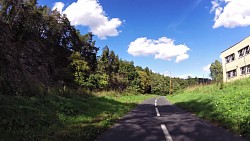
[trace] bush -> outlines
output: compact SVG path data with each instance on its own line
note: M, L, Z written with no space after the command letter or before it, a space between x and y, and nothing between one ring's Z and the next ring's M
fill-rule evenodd
M44 96L46 94L45 87L43 84L39 83L36 81L28 77L24 77L23 81L21 85L21 89L19 90L19 94L23 95L24 96Z
M15 107L11 106L0 106L0 111L5 114L0 114L0 129L2 136L4 136L11 133L13 137L10 137L13 138L17 138L20 140L37 140L37 135L43 135L42 131L49 127L51 125L56 123L57 116L56 115L52 113L50 114L46 114L35 108L24 106ZM9 137L5 137L6 140ZM39 134L37 133L40 132Z
M62 113L68 116L73 116L77 114L79 112L77 108L76 110L76 108L72 103L68 102L61 102L59 107L60 113Z

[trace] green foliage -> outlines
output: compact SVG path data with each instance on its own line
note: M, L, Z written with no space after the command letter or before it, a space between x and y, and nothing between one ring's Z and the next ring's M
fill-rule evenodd
M52 108L52 105L47 100L41 99L37 100L36 98L28 98L20 97L6 96L0 95L0 108L1 112L3 112L0 116L0 132L1 130L0 140L39 140L39 138L44 138L47 129L51 127L52 124L56 125L58 122L58 118L55 113L48 110L48 111L43 110L44 106L48 106L48 108Z
M13 141L24 140L85 140L93 140L102 132L110 127L121 117L133 108L140 102L154 96L152 95L139 95L121 96L122 94L118 96L103 96L107 94L99 94L103 97L98 96L94 96L86 98L84 97L72 94L71 97L65 97L51 94L42 98L38 97L20 97L16 96L0 95L0 109L2 113L0 115L0 140L9 140Z
M186 89L183 93L175 94L177 95L168 96L169 100L177 105L194 113L198 115L198 116L219 124L224 127L229 129L234 132L242 135L248 139L250 139L250 111L249 113L250 107L250 90L248 85L250 81L249 77L248 79L236 81L231 83L224 84L224 88L220 89L215 85L203 86L190 88Z
M114 51L110 50L112 51L110 51L107 45L103 50L102 54L99 60L98 61L98 68L99 72L104 74L108 75L108 87L111 88L112 88L115 83L115 82L112 81L114 76L118 73L119 65L119 57L116 55L115 55Z
M187 80L187 84L188 86L197 85L198 84L197 77L195 78L190 77L192 76L188 76Z
M132 90L137 92L138 91L139 91L140 80L138 72L136 70L133 62L131 62L123 60L119 60L119 68L118 72L120 79L122 82L122 84L126 90L127 89Z
M67 102L62 102L60 103L59 104L59 109L60 113L64 113L62 114L69 116L73 116L77 114L78 112L77 108L73 105L71 104L73 103Z
M70 66L72 69L74 73L74 80L77 84L81 86L85 86L86 84L85 85L87 74L87 70L88 72L89 68L86 61L84 61L80 53L79 52L76 52L72 53L69 59L71 60L71 62Z
M134 63L122 59L106 46L103 50L101 56L97 57L99 48L95 46L94 36L91 32L83 35L71 24L67 17L55 10L51 11L47 6L41 6L37 5L37 0L0 0L0 97L0 110L4 113L0 115L0 140L91 140L104 129L110 127L115 120L130 110L140 101L151 96L145 95L140 95L136 92L147 93L167 94L169 90L169 78L159 74L153 73L148 67L144 68L134 65ZM90 96L93 91L101 91L103 90L113 90L108 94L113 96L97 97ZM184 88L184 79L173 79L173 85L174 91ZM106 95L106 93L97 93L100 95Z
M18 89L20 90L17 94L28 96L42 96L46 94L45 87L44 89L43 85L38 82L37 82L31 78L27 76L25 78L24 76L22 83L21 88Z
M169 78L168 78L164 76L159 74L153 74L155 73L151 74L151 79L152 93L162 95L167 95L165 94L169 93L169 87L170 89L169 82Z
M144 68L139 66L135 66L133 62L122 60L116 55L114 51L105 46L100 57L96 57L99 50L95 45L92 32L81 35L79 30L75 29L70 23L67 17L55 10L51 11L47 6L38 6L36 0L0 0L0 31L1 33L0 42L5 44L0 44L0 62L10 62L10 65L1 65L1 76L0 74L1 90L5 93L11 93L15 94L20 93L30 95L42 95L44 89L48 89L48 87L59 87L63 88L67 87L84 89L87 91L110 90L125 91L132 91L144 93L148 93L167 94L169 89L168 77L158 74L153 73L148 67ZM174 79L173 86L174 91L182 89L188 85L194 84L195 79L189 79L187 85L183 79ZM46 78L37 72L34 68L42 68L42 71L47 75ZM13 66L19 65L19 61L25 59L26 61L16 70ZM22 79L29 75L30 82L26 82L22 84ZM10 50L11 56L19 56L16 58L6 57L6 53ZM33 47L25 47L31 43ZM16 55L12 50L17 50ZM32 63L32 69L28 64ZM6 69L2 69L2 66L6 66ZM30 60L34 60L34 64ZM19 81L15 81L18 77ZM33 87L31 86L35 82Z
M140 86L139 84L140 88L140 91L143 93L151 93L151 87L150 83L151 83L149 74L145 71L138 71L139 76L140 80Z
M93 36L91 32L83 36L79 35L79 36L81 43L81 47L80 51L82 56L87 63L88 63L88 67L90 68L89 74L91 74L95 73L98 64L97 63L97 53L99 49L98 47L95 47L95 41L92 40L92 38L94 35Z
M100 75L99 79L100 78L98 82L99 86L99 88L104 89L108 84L109 76L107 74L104 74Z
M223 71L221 62L217 61L219 60L214 60L216 61L212 63L210 67L210 75L214 81L218 84L221 82L222 82L223 76Z

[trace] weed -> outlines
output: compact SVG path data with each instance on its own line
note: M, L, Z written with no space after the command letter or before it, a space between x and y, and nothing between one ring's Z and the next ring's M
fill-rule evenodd
M100 96L94 95L86 97L85 94L73 95L73 89L71 94L62 94L64 95L52 94L58 92L50 90L49 94L42 97L30 97L18 96L0 95L0 109L1 113L0 118L0 140L9 140L13 141L18 140L65 140L93 140L105 130L111 126L122 116L128 112L140 102L154 96L152 95L136 95L121 96L123 94L115 95L115 92L111 92L113 96Z
M215 122L237 134L241 134L249 140L250 140L250 89L249 85L250 79L235 81L231 83L225 83L219 87L215 85L202 86L189 89L185 90L184 92L169 96L168 95L168 99L173 103L189 111L193 112L200 117L207 119L213 122Z

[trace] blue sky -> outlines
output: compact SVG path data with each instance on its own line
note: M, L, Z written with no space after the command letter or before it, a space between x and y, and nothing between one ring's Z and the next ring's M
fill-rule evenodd
M215 60L220 58L220 53L227 48L233 45L239 41L250 35L250 9L249 0L158 0L98 0L100 1L92 0L38 0L38 5L47 5L52 8L56 8L63 13L67 15L72 24L76 26L83 33L90 31L95 34L96 46L102 48L107 45L118 54L120 58L134 62L134 64L144 67L148 67L155 72L167 74L171 72L172 76L181 77L185 77L189 75L193 77L209 76L209 72L203 69Z

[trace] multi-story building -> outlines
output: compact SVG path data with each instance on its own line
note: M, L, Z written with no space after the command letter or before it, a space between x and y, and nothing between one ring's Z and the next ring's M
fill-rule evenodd
M236 44L227 49L221 53L222 62L223 70L223 81L225 82L229 82L234 80L239 79L245 78L250 76L250 36L248 36L248 37L244 39Z

